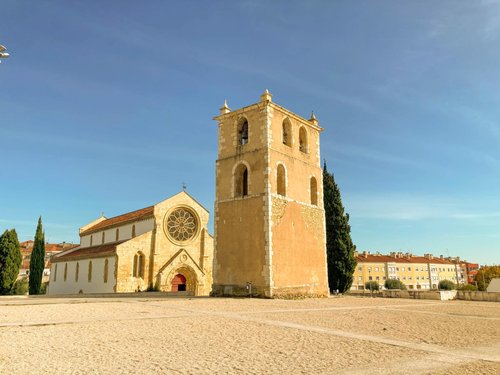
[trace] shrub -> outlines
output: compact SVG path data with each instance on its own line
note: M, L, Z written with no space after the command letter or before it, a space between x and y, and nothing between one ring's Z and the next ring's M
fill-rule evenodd
M379 289L379 283L376 281L369 281L365 283L365 289L367 290L374 291L378 291Z
M12 290L12 294L17 295L24 295L28 294L29 288L28 282L28 278L26 277L23 278L16 281Z
M438 285L439 290L451 290L456 289L456 286L452 281L448 280L441 280Z
M458 289L460 290L465 291L476 291L478 290L477 286L471 284L467 284L462 286Z
M399 280L395 279L387 279L384 285L386 289L394 289L407 290L406 285Z

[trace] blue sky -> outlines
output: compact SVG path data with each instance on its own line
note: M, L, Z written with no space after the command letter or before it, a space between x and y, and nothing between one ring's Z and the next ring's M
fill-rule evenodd
M321 152L341 189L344 204L351 217L352 237L359 250L447 254L486 264L500 263L500 47L500 1L491 1L181 1L1 1L0 41L12 56L0 66L0 230L15 227L22 241L33 237L38 216L42 217L49 242L78 242L78 228L103 213L109 217L153 204L179 192L184 181L190 193L213 212L217 126L212 119L226 98L233 109L256 102L266 87L274 96L274 101L306 118L314 110L323 128Z

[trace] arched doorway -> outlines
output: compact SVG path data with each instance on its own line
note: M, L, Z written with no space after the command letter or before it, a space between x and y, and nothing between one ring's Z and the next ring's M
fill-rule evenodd
M186 278L184 275L180 274L176 274L172 280L171 287L172 285L171 290L173 292L178 292L185 291L187 290L186 285Z

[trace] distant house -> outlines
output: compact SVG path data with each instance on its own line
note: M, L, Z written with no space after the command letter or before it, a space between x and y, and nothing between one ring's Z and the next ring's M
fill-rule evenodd
M43 277L42 281L44 282L49 281L51 264L52 257L64 251L69 250L78 246L78 245L62 242L64 243L55 244L45 243L45 263ZM29 275L30 264L31 254L33 250L34 242L33 240L29 240L20 243L20 248L22 256L22 262L18 276L18 280Z
M491 280L487 288L487 292L500 292L500 278L495 278Z

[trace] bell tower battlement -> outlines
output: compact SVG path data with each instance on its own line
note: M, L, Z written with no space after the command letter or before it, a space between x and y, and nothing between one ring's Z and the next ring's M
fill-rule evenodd
M271 94L266 90L257 103L232 111L225 101L219 115L214 118L218 123L218 158L216 162L215 243L213 295L237 295L246 293L246 283L252 283L254 292L259 295L270 297L282 294L327 295L328 291L326 274L325 229L322 190L322 172L320 164L320 134L322 130L314 114L308 120L274 103Z

